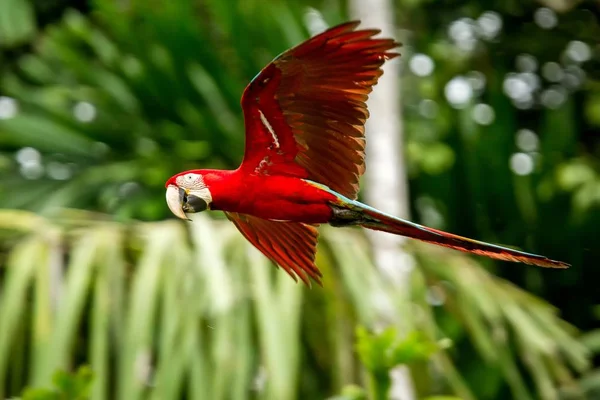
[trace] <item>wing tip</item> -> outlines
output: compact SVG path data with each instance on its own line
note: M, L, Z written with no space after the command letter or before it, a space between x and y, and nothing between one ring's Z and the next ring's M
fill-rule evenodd
M357 28L361 23L361 20L359 19L354 19L338 25L339 26L347 26L352 28L353 29Z
M337 28L338 27L346 27L351 28L350 31L359 31L367 33L371 36L375 36L382 33L382 30L379 28L365 28L357 29L362 22L361 20L357 19L353 20L338 25L330 28L328 30ZM394 47L401 47L403 44L400 42L398 42L394 39L389 39L394 45Z
M384 56L386 60L390 60L395 58L401 56L401 54L397 52L393 51L395 52L386 52L385 51ZM403 44L394 42L396 44L399 46L403 46L401 45Z
M327 37L330 39L348 34L353 32L356 33L361 33L366 35L371 38L377 35L382 33L382 30L378 28L363 28L357 29L363 21L357 19L338 24L330 27L315 37ZM394 39L384 39L390 43L389 49L393 49L404 46L401 42L399 42ZM396 53L392 54L400 55Z
M275 266L282 268L297 284L301 280L308 288L312 288L311 282L315 282L319 286L324 287L321 279L322 274L315 265L313 269L309 269L301 265L299 269L293 266L285 265L280 264L279 262L275 262Z

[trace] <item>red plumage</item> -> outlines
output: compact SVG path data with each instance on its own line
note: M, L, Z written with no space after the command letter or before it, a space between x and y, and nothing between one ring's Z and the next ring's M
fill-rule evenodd
M355 21L336 26L283 53L261 71L245 89L241 100L246 128L246 142L243 163L234 171L208 170L185 171L167 180L167 204L178 217L185 218L185 212L197 212L205 209L222 210L248 240L269 258L287 271L295 280L297 276L308 284L309 277L318 282L321 275L314 262L318 234L315 225L328 222L336 226L357 225L407 236L448 247L503 260L518 261L544 266L565 268L567 264L540 256L472 240L418 225L380 212L355 200L360 177L364 171L364 125L369 115L366 104L368 96L382 73L381 67L385 61L399 55L392 50L400 45L391 39L376 39L379 30L357 30L359 22Z

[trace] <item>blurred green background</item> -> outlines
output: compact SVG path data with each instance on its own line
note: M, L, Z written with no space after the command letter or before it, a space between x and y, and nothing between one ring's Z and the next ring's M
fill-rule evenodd
M341 399L386 398L389 371L396 365L408 366L416 399L600 399L600 288L600 46L599 5L598 1L534 0L395 0L390 2L402 55L401 92L411 209L414 221L486 241L518 245L533 252L572 263L572 269L558 271L490 261L411 242L406 247L415 260L409 293L399 293L374 267L368 241L360 230L323 229L317 261L324 273L324 288L304 289L250 248L221 215L201 215L200 223L188 224L173 220L164 201L164 181L174 173L193 168L234 168L242 157L244 135L239 98L249 80L276 55L320 29L351 19L347 0L6 0L0 2L0 398L53 399Z

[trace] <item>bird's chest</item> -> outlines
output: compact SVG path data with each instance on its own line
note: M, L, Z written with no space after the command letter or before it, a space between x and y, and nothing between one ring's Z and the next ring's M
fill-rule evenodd
M252 215L265 219L314 223L326 223L331 216L331 210L327 202L326 195L301 179L288 177L269 177L264 179L254 179L250 178L240 181L236 188L230 188L231 195L223 201L217 203L215 209L218 209Z

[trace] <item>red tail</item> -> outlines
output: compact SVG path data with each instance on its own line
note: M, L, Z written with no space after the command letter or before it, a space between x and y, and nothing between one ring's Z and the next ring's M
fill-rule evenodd
M353 202L348 206L352 211L362 213L362 217L357 221L359 225L369 229L383 231L412 238L442 246L495 259L529 264L543 267L558 268L567 268L571 265L564 262L552 260L546 257L491 244L467 238L417 224L395 217L391 216L358 202Z

